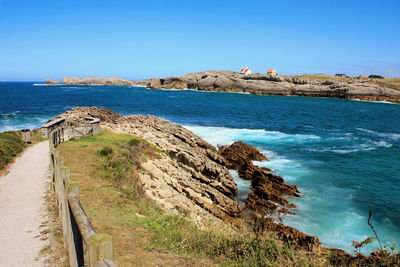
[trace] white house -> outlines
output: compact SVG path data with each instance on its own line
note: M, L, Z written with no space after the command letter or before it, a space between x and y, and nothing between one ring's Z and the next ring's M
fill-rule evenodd
M240 72L242 74L248 75L253 73L252 72L248 66L246 66L242 68Z

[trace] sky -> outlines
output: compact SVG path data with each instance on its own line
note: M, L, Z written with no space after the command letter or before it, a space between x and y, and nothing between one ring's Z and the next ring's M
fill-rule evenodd
M314 73L361 75L377 74L389 77L400 77L400 0L371 1L367 0L325 0L313 1L309 0L219 1L159 1L145 0L141 1L63 0L0 0L0 80L15 81L41 81L47 78L61 79L65 76L91 76L116 77L128 79L146 79L152 77L164 77L208 70L227 70L238 71L246 64L255 72L265 73L267 69L273 68L283 75Z

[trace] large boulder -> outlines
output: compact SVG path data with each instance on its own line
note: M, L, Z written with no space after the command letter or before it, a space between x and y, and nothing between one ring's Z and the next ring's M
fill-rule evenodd
M166 78L163 83L163 87L167 89L187 89L188 87L188 86L187 82L186 82L180 78L172 76Z
M149 79L149 80L147 84L147 87L153 89L157 89L162 88L162 84L163 86L161 79L157 78L153 78Z

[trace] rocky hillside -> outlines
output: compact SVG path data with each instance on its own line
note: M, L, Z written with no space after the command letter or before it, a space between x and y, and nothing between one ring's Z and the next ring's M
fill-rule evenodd
M178 89L183 89L187 88L191 89L211 91L246 92L246 93L268 95L291 95L315 97L330 97L376 101L388 101L396 103L400 103L400 90L388 88L371 83L367 80L355 79L347 81L343 81L331 79L321 81L309 79L301 76L288 76L284 77L279 75L259 74L246 75L228 71L207 71L205 72L193 73L178 77L158 78L153 78L149 80L147 87L152 89L163 88L169 89L173 88Z
M234 198L237 193L237 187L227 168L224 159L213 146L181 126L177 125L153 116L134 115L125 117L110 110L96 108L76 107L56 117L65 117L70 126L83 124L85 117L90 116L99 118L103 128L122 133L129 133L145 139L165 152L168 156L149 161L142 165L146 172L141 177L144 191L147 197L153 200L169 211L189 214L192 220L199 223L203 223L216 218L226 220L241 216L243 207L238 204Z

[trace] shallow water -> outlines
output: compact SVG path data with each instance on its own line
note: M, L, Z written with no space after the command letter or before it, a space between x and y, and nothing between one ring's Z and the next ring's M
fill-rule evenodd
M32 86L38 82L30 83L0 83L0 131L38 127L51 117L75 106L95 106L113 109L122 114L152 114L185 126L214 145L221 144L229 144L239 139L258 148L271 160L256 164L274 169L276 173L283 176L286 182L299 185L302 197L289 200L297 205L296 215L285 217L284 222L312 235L317 235L323 244L351 251L351 240L360 241L373 234L367 223L368 211L373 211L372 222L380 237L386 245L400 244L400 105L324 98L313 98L278 96L262 96L230 93L165 90L150 90L138 87L72 86ZM238 201L242 201L249 183L238 183L240 190ZM374 241L364 252L375 248L379 245Z

